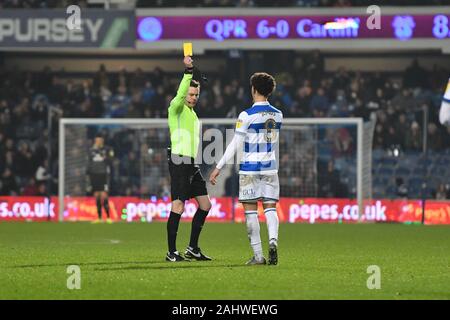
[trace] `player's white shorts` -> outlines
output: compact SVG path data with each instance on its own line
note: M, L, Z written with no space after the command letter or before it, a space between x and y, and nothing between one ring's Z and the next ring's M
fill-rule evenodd
M264 175L251 175L239 174L239 202L255 202L259 200L266 202L277 202L279 199L279 194L280 188L279 183L278 174Z

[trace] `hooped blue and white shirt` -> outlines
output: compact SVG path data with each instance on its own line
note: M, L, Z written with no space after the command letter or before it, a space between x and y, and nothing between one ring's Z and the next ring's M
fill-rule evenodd
M449 103L450 103L450 78L449 78L447 86L444 94L443 101Z
M239 174L247 174L251 175L260 174L276 174L278 170L277 158L279 141L279 134L283 118L282 112L271 105L267 101L254 103L252 107L240 113L236 126L236 134L245 135L245 140L243 154L241 160Z

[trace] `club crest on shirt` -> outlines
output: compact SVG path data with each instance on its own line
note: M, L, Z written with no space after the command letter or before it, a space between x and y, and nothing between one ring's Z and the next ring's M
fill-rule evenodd
M275 137L276 133L275 128L276 130L276 121L273 119L269 119L264 122L265 135L265 139L267 142L271 142Z

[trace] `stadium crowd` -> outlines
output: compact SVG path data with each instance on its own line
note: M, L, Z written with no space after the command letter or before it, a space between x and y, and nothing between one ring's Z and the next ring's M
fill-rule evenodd
M360 7L369 6L374 4L382 6L419 6L450 5L450 0L380 0L376 1L366 0L136 0L138 1L131 0L130 2L140 8L151 7ZM86 0L2 0L0 3L0 8L62 8L71 5L78 5L83 8L88 7L99 7L99 3L91 4Z
M38 73L0 68L0 195L26 194L31 195L47 194L47 180L51 177L57 177L57 121L54 117L52 133L47 132L47 110L50 105L60 110L65 117L166 118L168 105L175 92L181 75L168 73L158 68L150 72L140 70L109 70L102 64L96 73L82 76L53 71L47 67ZM323 57L317 52L297 57L294 64L278 64L272 72L277 80L277 89L271 100L272 104L281 108L286 117L362 117L367 120L377 117L373 146L374 150L398 150L402 152L419 152L422 147L422 106L427 105L430 110L430 121L428 127L429 150L437 152L450 149L450 128L445 128L438 124L437 116L443 90L450 72L441 68L428 71L424 69L415 61L402 74L353 72L341 67L338 72L329 73L324 71ZM202 87L200 100L196 110L200 118L236 118L239 112L251 104L247 78L240 79L228 69L208 76L210 81ZM313 191L320 195L333 196L349 196L345 184L339 178L334 163L324 162L319 169L319 190ZM356 140L350 130L342 129L324 133L324 140L328 145L334 158L342 158L354 156ZM286 148L291 153L281 158L280 168L289 168L282 163L296 157L304 160L303 179L292 179L292 172L280 171L280 180L288 195L294 195L299 186L309 183L307 163L311 160L294 153L294 148ZM123 144L115 147L118 168L115 176L132 175L135 170L135 163L140 156L140 150L129 150L127 137ZM133 178L123 184L135 183L133 188L124 188L119 183L114 190L126 190L131 195L140 193L137 179ZM46 145L50 134L52 138L52 168L48 169ZM52 178L52 193L56 192L56 180ZM163 161L165 155L159 155L159 161ZM111 144L114 136L106 141ZM167 193L167 186L160 187Z

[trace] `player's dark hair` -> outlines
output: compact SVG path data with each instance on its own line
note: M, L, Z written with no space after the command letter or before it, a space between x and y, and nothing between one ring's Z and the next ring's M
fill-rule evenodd
M190 87L199 88L200 88L200 84L199 82L195 80L191 80L190 85Z
M250 81L251 85L257 92L265 97L267 97L271 95L274 90L276 86L276 82L274 78L274 77L267 73L261 72L259 73L255 73L251 76Z

